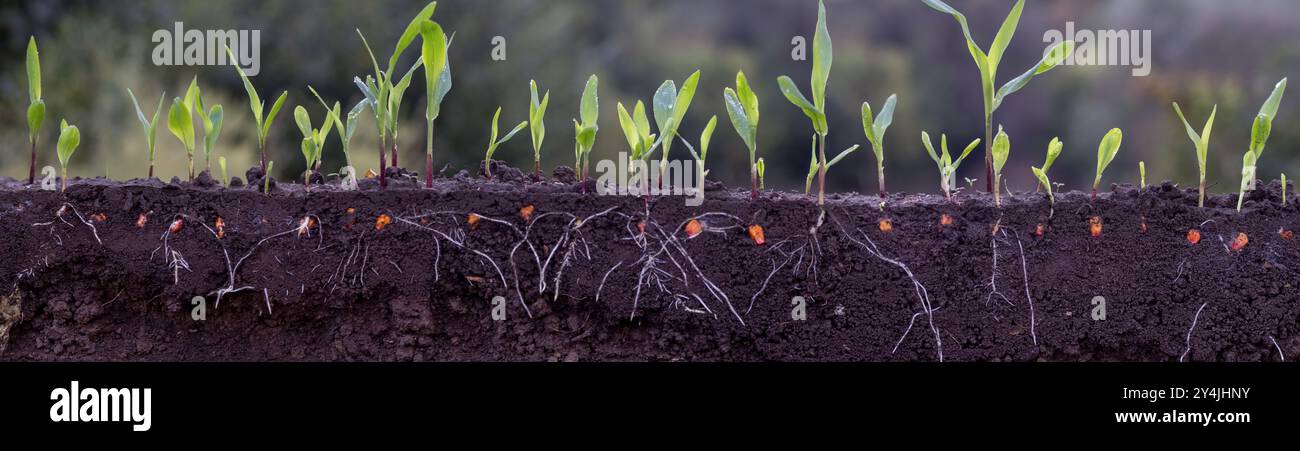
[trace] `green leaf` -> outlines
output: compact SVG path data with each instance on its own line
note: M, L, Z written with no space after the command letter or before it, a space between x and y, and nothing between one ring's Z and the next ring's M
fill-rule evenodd
M742 101L738 98L738 94L730 88L724 88L724 100L727 110L728 115L734 128L740 136L751 153L751 157L756 148L751 120Z
M581 99L580 116L582 125L587 128L593 127L597 124L599 112L598 95L598 85L599 81L597 75L591 75L585 86Z
M426 94L427 100L426 119L432 120L437 117L440 107L437 95L442 74L447 65L447 44L445 35L441 26L435 22L425 20L420 23L419 33L422 40L422 45L421 49L422 59L425 63Z
M677 130L684 121L687 112L693 100L698 84L701 72L697 69L684 83L676 98L672 113L672 117L676 125L671 127L675 135Z
M75 126L69 126L65 119L60 126L60 134L57 144L57 155L61 165L66 168L70 158L73 155L80 143L80 134L79 129Z
M954 169L958 168L964 159L981 143L982 139L975 139L963 151L958 159L954 161L952 165Z
M32 104L36 103L42 99L41 74L40 68L39 53L34 35L29 40L26 55L26 68L29 86L29 99Z
M630 152L634 155L639 152L641 139L635 123L622 103L618 101L617 106L618 117L620 125L630 148Z
M877 140L883 142L883 138L887 129L891 126L897 101L896 95L891 94L875 120L872 127Z
M205 132L204 136L205 144L205 149L210 153L214 148L222 130L224 119L224 110L222 105L215 105L207 116L207 120L205 124Z
M643 138L643 140L649 141L650 140L645 138L651 135L650 130L649 120L647 116L647 110L643 102L638 101L634 108L633 115L632 117L639 136Z
M197 83L197 75L192 80L183 99L184 106L193 114L196 109L200 111L200 116L204 115L202 106L201 91Z
M1059 156L1063 149L1063 144L1058 137L1054 137L1049 144L1044 165L1041 168L1043 172L1047 172L1050 169L1054 162Z
M717 116L713 115L701 134L700 141L700 148L702 159L707 157L709 146L717 124Z
M869 102L863 102L861 111L862 121L864 132L869 141L874 143L876 140L875 131L873 126L874 122L873 112L870 106Z
M539 153L544 140L545 134L544 116L549 103L549 91L546 92L541 101L538 100L538 93L536 81L530 81L530 104L529 117L530 131L532 142L535 152Z
M1103 138L1099 146L1098 155L1098 160L1096 177L1094 181L1094 190L1099 186L1102 174L1105 169L1111 162L1118 152L1121 146L1123 137L1122 131L1118 128L1114 128L1107 133Z
M1276 84L1274 89L1262 107L1256 119L1252 128L1251 145L1250 149L1255 155L1256 160L1261 157L1267 140L1271 132L1271 124L1276 115L1287 84L1287 79L1285 78Z
M760 118L758 98L756 94L751 88L743 71L738 71L736 78L736 97L739 102L744 108L745 115L748 119L750 125L751 133L756 133ZM751 140L757 141L756 138Z
M1054 197L1050 181L1047 176L1044 169L1041 169L1037 167L1031 167L1031 170L1038 180L1040 184L1044 188L1052 203L1054 203Z
M173 103L169 110L168 119L168 129L184 146L188 152L193 152L195 145L195 133L193 125L193 119L190 113L185 107L183 100L179 98L174 98Z
M988 57L988 67L990 71L995 74L1000 63L1004 53L1016 31L1024 5L1024 0L1019 0L1008 15L1001 26L989 50Z
M262 131L261 136L264 143L265 137L269 134L269 130L287 98L287 91L284 91L279 97L272 107L269 113L266 117L265 123L262 126Z
M312 134L312 126L310 117L308 111L303 106L299 105L294 109L294 116L295 122L301 133L304 137L310 137Z
M675 84L672 80L665 80L656 91L652 99L652 105L655 122L657 127L661 134L665 134L668 120L674 117L673 110L676 104L677 96L677 92Z
M1009 136L999 126L999 131L994 139L992 148L993 164L994 174L1000 174L1009 157L1010 145Z
M921 135L921 141L928 154L939 167L941 171L945 169L945 165L939 154L935 151L929 133L922 130Z
M826 101L826 89L833 60L832 44L826 22L826 9L824 3L819 0L819 7L816 33L813 42L813 64L811 85L814 104L817 111L824 112Z
M528 121L522 121L518 124L509 132L496 143L499 145L504 144L514 137L518 133L527 127L529 123Z
M966 17L961 13L944 2L940 0L921 0L924 4L938 11L951 15L959 24L967 43L968 50L975 61L985 82L990 84L992 83L991 76L992 72L988 66L988 57L974 40L970 31Z
M814 129L818 134L825 135L827 130L825 117L821 110L819 109L806 99L799 89L788 76L782 76L778 78L778 83L783 94L790 102L803 111L805 115L813 121Z
M1037 65L1004 85L997 92L993 101L993 109L996 110L1007 96L1020 90L1037 75L1047 72L1061 64L1066 56L1073 52L1075 47L1074 41L1065 41L1054 46L1045 54Z
M301 141L301 151L308 171L310 171L314 163L315 149L315 140L309 136L303 138Z
M46 113L46 109L44 101L39 99L30 104L27 113L27 119L29 127L29 136L33 142L36 140L40 130L42 128Z
M403 35L399 38L394 51L389 61L387 73L392 73L398 61L405 50L414 40L418 36L422 36L425 30L423 25L430 20L436 9L437 2L431 2L414 17L405 29ZM440 66L434 64L433 68L439 68Z
M264 137L265 133L262 126L263 122L263 110L264 106L259 96L257 91L243 70L238 64L234 65L243 83L249 98L250 105L259 134L259 142L265 142ZM228 45L225 49L228 56L232 61L235 60L235 55Z
M858 145L854 145L846 149L837 155L826 164L828 169L848 156L859 149L861 147Z

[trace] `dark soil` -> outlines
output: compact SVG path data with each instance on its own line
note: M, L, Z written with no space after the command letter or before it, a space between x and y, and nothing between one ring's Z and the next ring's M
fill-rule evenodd
M1300 355L1300 246L1283 232L1300 229L1296 207L1282 207L1277 183L1251 194L1242 213L1235 212L1236 195L1216 196L1197 209L1195 193L1166 184L1141 190L1119 185L1092 203L1084 192L1058 195L1053 214L1043 194L1008 196L999 210L985 194L959 195L953 203L935 195L894 195L880 209L878 196L829 195L824 223L814 232L819 209L803 195L768 192L752 203L747 190L710 186L704 206L688 208L680 198L605 197L581 193L568 167L555 170L554 179L533 184L531 173L495 166L492 183L465 173L435 180L435 189L420 189L423 179L398 170L383 193L373 180L361 180L361 192L340 192L334 179L304 191L300 184L279 183L265 196L260 179L223 189L205 176L195 183L74 181L66 194L31 190L11 179L0 180L0 347L0 360L311 361L649 360L910 361L1110 361L1275 361ZM206 320L193 320L192 297L205 297ZM745 230L751 223L763 226L766 243L758 246ZM704 232L688 240L685 223L697 216ZM1106 318L1095 321L1093 298L1105 297ZM1101 219L1101 236L1091 236L1089 217ZM1230 247L1239 232L1250 240L1240 251ZM796 296L806 300L806 316L799 320ZM1203 236L1195 246L1186 237L1193 227ZM880 220L889 219L893 231L882 232ZM378 231L381 214L393 220Z

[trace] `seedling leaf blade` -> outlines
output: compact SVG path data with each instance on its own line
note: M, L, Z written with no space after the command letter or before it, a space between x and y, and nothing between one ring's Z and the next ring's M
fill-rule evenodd
M1037 65L999 88L993 100L993 110L996 110L1007 96L1018 91L1028 84L1035 76L1045 73L1058 66L1064 61L1065 57L1074 51L1075 41L1065 41L1054 46L1045 54Z

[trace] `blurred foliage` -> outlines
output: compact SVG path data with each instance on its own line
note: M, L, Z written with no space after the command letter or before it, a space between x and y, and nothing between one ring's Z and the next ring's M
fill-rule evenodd
M782 99L774 79L785 72L806 86L810 62L790 59L793 36L811 37L816 16L816 0L442 0L434 18L455 35L450 54L455 82L437 125L434 166L454 171L478 166L495 106L504 105L503 122L526 119L529 78L553 93L543 157L544 169L572 162L572 126L582 85L589 74L600 74L602 117L594 158L611 158L627 146L618 131L614 102L648 101L663 79L680 80L697 68L703 70L699 93L682 128L683 136L696 137L710 115L726 116L721 92L743 68L759 94L763 116L758 155L767 158L767 186L795 191L801 186L810 131L801 113ZM381 59L386 57L406 22L426 3L422 0L291 0L270 2L251 0L8 0L0 2L0 146L0 173L14 178L26 173L24 46L29 35L36 35L41 49L50 124L65 118L82 126L83 142L73 173L126 179L145 175L147 149L125 89L132 88L149 115L162 91L177 97L191 77L198 75L208 105L224 104L228 120L215 154L228 157L233 176L256 160L256 137L239 80L231 67L154 66L150 60L152 31L184 22L186 29L261 29L262 73L253 80L265 97L289 89L288 111L302 103L316 116L324 111L305 88L314 85L327 100L342 99L349 106L360 99L351 77L369 72L369 60L354 29L363 30ZM1060 135L1066 149L1050 175L1069 189L1087 188L1099 139L1112 126L1125 129L1126 146L1104 181L1137 183L1137 161L1146 160L1150 184L1167 178L1188 186L1196 183L1195 154L1169 104L1177 100L1193 122L1203 122L1213 104L1221 108L1210 150L1209 184L1217 191L1232 191L1254 114L1277 79L1300 73L1300 28L1293 26L1294 4L1291 0L1254 0L1244 3L1213 0L1037 0L1029 3L1003 65L1018 69L1036 62L1044 48L1043 33L1074 21L1078 29L1152 29L1152 75L1132 77L1129 67L1064 67L1041 77L994 115L1016 142L1005 172L1012 189L1031 190L1035 182L1028 166L1041 163L1049 139ZM900 96L897 117L885 143L890 190L938 192L938 182L918 138L922 129L963 143L983 134L978 76L955 22L914 0L826 1L836 57L828 91L831 149L866 143L856 111L864 100L880 103L892 92ZM1300 167L1300 129L1281 125L1300 120L1300 93L1289 93L1259 169L1263 179ZM731 128L720 126L709 163L712 177L739 187L747 185L747 150ZM415 83L406 97L401 152L403 166L423 169L423 83ZM281 116L270 135L269 152L283 179L303 169L292 121ZM1009 0L953 0L953 5L968 14L978 41L988 41L1013 2ZM874 164L870 153L857 153L829 178L830 189L873 192ZM185 152L175 139L162 132L158 139L158 174L164 178L185 173ZM354 158L362 171L374 164L377 143L372 116L366 115L353 142ZM509 142L496 155L518 166L529 167L532 153L526 140ZM54 164L54 127L45 127L39 164ZM331 138L324 159L330 173L343 163L339 143ZM507 39L507 60L491 60L493 36ZM960 175L981 177L980 156L972 155ZM674 158L690 158L682 146L674 146Z

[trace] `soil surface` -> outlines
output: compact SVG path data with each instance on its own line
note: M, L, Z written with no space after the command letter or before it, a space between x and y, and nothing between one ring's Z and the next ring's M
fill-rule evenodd
M543 181L501 165L490 182L463 172L425 189L410 174L396 170L385 192L372 180L361 180L360 191L341 191L335 179L309 188L284 182L261 194L262 181L225 188L205 175L195 182L74 180L66 193L35 190L9 178L0 185L0 360L25 361L625 361L1277 361L1300 356L1300 242L1290 239L1300 220L1295 204L1282 207L1280 184L1262 184L1236 213L1236 194L1216 196L1198 209L1195 193L1167 183L1144 189L1117 185L1094 201L1083 192L1057 194L1054 208L1042 193L1005 196L999 209L986 194L890 196L829 194L824 218L812 200L800 194L768 192L751 202L748 190L709 185L704 205L688 208L684 197L599 196L583 192L567 167ZM749 226L761 225L763 245L755 241Z

